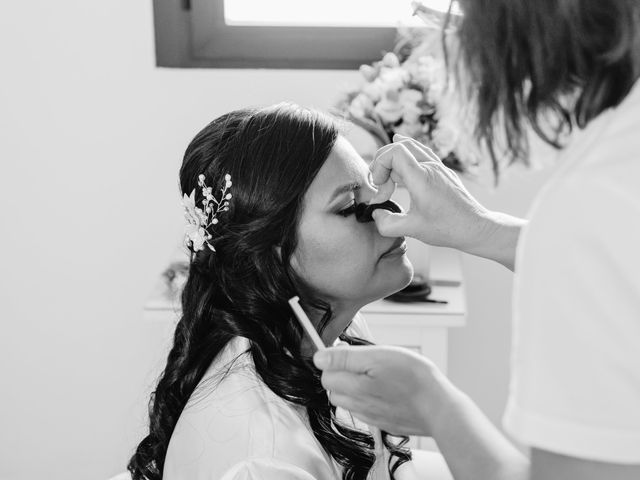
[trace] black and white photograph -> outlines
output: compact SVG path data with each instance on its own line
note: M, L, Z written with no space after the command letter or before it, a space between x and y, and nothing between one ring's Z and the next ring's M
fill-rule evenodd
M0 5L0 216L2 223L0 370L0 480L640 480L640 0L34 0Z

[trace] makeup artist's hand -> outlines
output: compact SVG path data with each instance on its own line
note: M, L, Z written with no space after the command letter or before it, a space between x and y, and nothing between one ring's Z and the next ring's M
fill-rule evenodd
M314 357L314 364L322 370L322 384L330 393L330 401L335 405L346 409L369 425L376 426L391 433L410 435L431 435L438 419L447 417L444 413L457 391L432 362L410 350L387 346L340 346L317 352Z
M469 193L455 172L444 165L431 149L411 138L395 134L394 142L378 150L370 166L374 183L379 186L379 191L370 203L380 203L389 199L394 192L396 184L404 185L409 193L412 205L407 213L393 213L382 209L374 210L373 215L377 227L382 235L391 237L410 236L432 245L449 247L494 260L513 270L518 236L525 221L504 214L487 210Z

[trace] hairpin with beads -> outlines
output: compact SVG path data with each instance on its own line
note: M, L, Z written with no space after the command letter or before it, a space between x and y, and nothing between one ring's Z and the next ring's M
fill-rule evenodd
M223 212L229 210L229 201L232 197L230 190L232 184L230 175L226 173L224 186L220 189L221 193L219 200L214 196L212 187L207 186L205 182L205 174L200 174L198 178L198 185L202 190L202 194L204 198L202 201L203 208L196 207L195 197L195 188L189 196L183 193L182 203L187 224L185 227L185 244L194 251L198 251L203 250L205 243L211 251L216 251L210 241L212 236L208 229L219 222L218 216Z

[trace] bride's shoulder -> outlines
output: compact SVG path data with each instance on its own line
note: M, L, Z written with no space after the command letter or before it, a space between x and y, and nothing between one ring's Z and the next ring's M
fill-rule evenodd
M172 435L166 458L166 472L176 472L176 476L166 475L166 479L177 478L199 478L202 472L214 473L211 478L219 478L227 471L237 465L242 465L237 475L228 478L306 479L306 476L288 476L290 472L330 471L329 466L306 422L306 413L303 408L286 402L271 391L248 366L244 363L242 368L232 367L224 378L208 389L203 387L198 397L189 401L182 413ZM189 475L183 475L188 464L195 470ZM282 470L277 465L290 465L292 470ZM254 459L265 459L265 462L253 462Z

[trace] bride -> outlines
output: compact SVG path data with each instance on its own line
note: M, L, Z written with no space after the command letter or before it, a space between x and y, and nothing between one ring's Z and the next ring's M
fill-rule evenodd
M186 150L179 176L187 220L187 243L191 252L189 275L182 294L182 316L176 328L171 351L150 402L149 433L138 446L128 465L133 479L196 480L320 480L382 478L406 478L417 474L438 478L451 478L440 455L418 456L404 446L408 438L382 433L389 461L383 472L371 470L375 460L373 438L367 427L330 404L311 359L314 350L286 301L297 294L327 346L341 341L356 345L368 343L370 335L358 311L365 305L401 289L410 282L414 270L406 256L404 240L381 237L374 224L356 221L355 204L369 201L375 193L366 164L339 131L336 122L324 114L286 103L266 108L237 110L219 117L198 133Z

